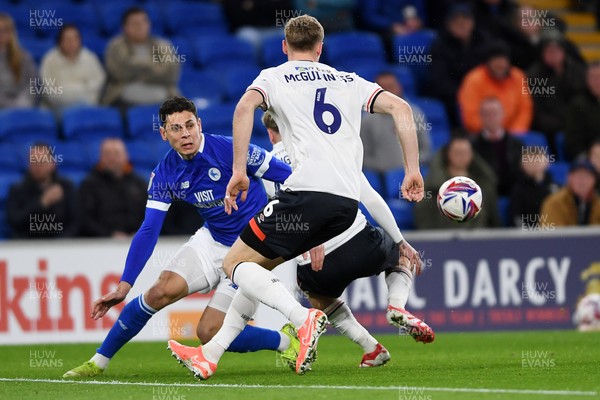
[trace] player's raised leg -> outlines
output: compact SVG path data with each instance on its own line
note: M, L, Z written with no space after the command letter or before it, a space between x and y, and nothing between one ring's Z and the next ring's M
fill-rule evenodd
M435 335L432 329L424 322L409 312L405 308L413 281L413 268L410 267L408 258L401 256L399 266L386 271L385 281L388 288L388 306L386 314L386 318L390 324L399 328L412 337L415 341L425 343L430 343L434 341Z

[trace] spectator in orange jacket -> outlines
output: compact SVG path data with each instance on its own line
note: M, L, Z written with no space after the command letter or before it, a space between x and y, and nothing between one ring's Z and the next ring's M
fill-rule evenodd
M479 111L483 100L490 97L497 97L502 104L504 111L503 127L507 131L514 134L521 134L527 132L530 128L533 115L533 105L529 94L526 76L523 71L511 65L509 55L509 49L502 43L498 43L490 47L484 63L473 69L465 76L458 92L458 101L464 126L470 133L476 133L482 130L482 123Z

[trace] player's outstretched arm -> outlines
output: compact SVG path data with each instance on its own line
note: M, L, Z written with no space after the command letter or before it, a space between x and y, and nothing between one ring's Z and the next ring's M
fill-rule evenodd
M377 113L382 113L391 115L394 120L397 135L401 144L404 157L405 169L405 176L402 186L402 193L405 199L409 201L422 201L424 193L424 183L419 168L419 157L418 142L414 120L411 108L404 100L386 91L381 93L376 99L372 110Z
M252 130L254 119L254 112L260 105L264 103L264 99L260 93L254 90L248 90L242 97L238 103L234 112L233 123L233 151L234 155L233 160L232 176L226 188L226 195L224 205L226 214L231 214L232 210L237 210L237 205L236 201L238 194L241 194L241 200L245 201L249 185L249 181L246 170L247 162L247 156Z
M166 215L166 211L156 209L147 207L144 221L138 231L134 236L126 259L125 268L118 287L112 292L104 295L93 303L91 317L96 320L104 316L110 308L124 300L150 257L155 247Z

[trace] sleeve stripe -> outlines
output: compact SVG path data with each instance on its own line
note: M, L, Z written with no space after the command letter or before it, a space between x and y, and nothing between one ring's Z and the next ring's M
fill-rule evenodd
M268 152L266 152L265 160L263 162L254 175L255 176L259 178L261 178L266 171L268 170L270 166L270 162L272 158L272 154Z
M263 100L267 106L269 108L268 97L266 93L263 89L256 86L250 86L246 91L252 90L256 90L257 91L262 95L263 99Z
M170 204L158 201L152 200L148 200L145 207L162 211L168 211Z
M373 113L373 105L376 99L384 90L380 88L378 88L371 96L368 101L366 105L366 111L370 112L368 113Z

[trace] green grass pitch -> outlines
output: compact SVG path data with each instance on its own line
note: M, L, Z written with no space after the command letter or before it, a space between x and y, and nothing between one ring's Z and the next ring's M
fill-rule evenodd
M392 360L385 367L362 369L357 367L362 355L361 348L341 336L323 336L319 344L319 357L312 371L303 376L297 376L279 362L274 352L265 351L245 354L225 353L216 375L203 383L196 380L170 356L165 343L130 343L116 356L103 376L92 380L64 381L61 374L88 359L98 346L89 344L0 346L0 399L61 399L117 400L130 399L154 400L231 399L247 398L258 399L395 399L399 400L492 399L600 399L600 333L580 333L573 331L527 332L439 334L434 343L426 345L416 343L406 336L384 335L377 337L391 352Z

